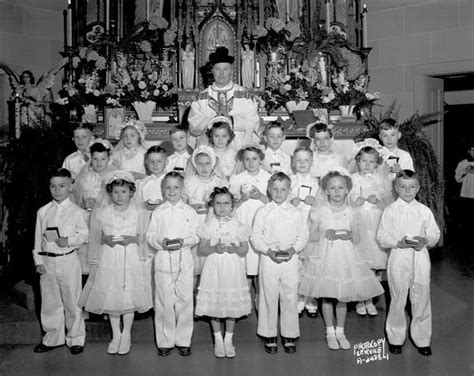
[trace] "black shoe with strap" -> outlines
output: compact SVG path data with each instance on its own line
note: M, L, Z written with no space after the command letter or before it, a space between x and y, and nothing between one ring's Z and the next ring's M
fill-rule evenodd
M393 354L401 354L402 352L402 346L400 345L393 345L389 343L389 351Z
M417 347L418 352L422 355L427 356L431 356L432 354L431 347L429 346L425 347Z
M278 352L278 348L277 341L276 337L266 337L264 343L264 348L267 353L271 354L275 354Z
M296 352L295 339L292 338L282 337L282 341L283 347L285 352L291 354Z
M179 354L180 355L184 357L191 355L191 349L190 347L176 346Z
M158 350L158 355L161 356L167 356L171 353L173 348L161 347L159 347Z

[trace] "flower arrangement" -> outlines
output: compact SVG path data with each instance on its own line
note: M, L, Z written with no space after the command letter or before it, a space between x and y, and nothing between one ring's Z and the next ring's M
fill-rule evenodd
M73 106L90 104L97 105L101 105L105 103L105 99L102 91L100 87L106 67L106 59L93 47L83 47L78 50L78 54L72 58L72 69L77 80L65 84L59 92L59 97L56 102L63 105L69 104Z
M288 102L295 101L297 105L300 101L307 101L310 108L315 108L324 107L322 99L330 93L331 89L323 85L317 66L317 62L310 64L306 62L290 70L289 74L284 74L278 71L273 75L272 80L268 80L267 85L261 99L265 100L265 108L269 114L280 107L285 106Z
M291 21L285 22L279 18L271 17L265 21L265 27L259 25L253 30L253 34L257 37L257 50L264 51L267 53L278 51L286 52L290 51L296 39L301 36L301 31L298 23Z
M333 89L331 93L328 94L327 99L333 98L332 102L334 106L353 105L357 111L358 110L372 107L378 99L381 93L376 92L372 93L367 91L368 81L368 76L364 74L359 75L356 79L349 79L347 76L346 67L339 71L340 72L332 74L332 85Z

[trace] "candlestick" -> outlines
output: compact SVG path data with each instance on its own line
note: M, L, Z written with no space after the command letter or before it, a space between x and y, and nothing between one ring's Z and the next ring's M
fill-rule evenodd
M363 36L362 45L364 48L367 47L367 12L368 12L366 3L363 6L363 11L361 16L362 18L362 32Z
M326 0L326 27L327 33L330 33L330 25L331 23L330 16L331 0Z
M72 11L71 0L68 0L67 17L67 29L66 27L67 33L67 46L72 46Z
M15 121L15 138L19 140L21 133L21 115L20 102L19 95L17 92L15 95L14 105Z
M146 19L148 22L150 15L150 0L146 0Z
M290 18L290 9L289 0L286 0L286 22L289 22Z
M110 0L106 0L105 17L105 29L106 33L108 33L110 28Z
M63 12L63 35L64 47L64 51L66 51L67 43L67 9L64 9Z

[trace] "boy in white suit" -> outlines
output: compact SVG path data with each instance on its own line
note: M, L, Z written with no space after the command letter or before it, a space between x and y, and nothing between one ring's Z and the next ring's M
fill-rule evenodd
M34 352L43 353L65 344L69 347L71 354L76 355L82 353L85 340L85 328L82 310L78 304L82 288L81 281L81 267L78 254L78 248L88 241L89 231L81 208L69 200L69 196L71 189L72 179L70 171L64 168L60 168L51 175L50 184L50 190L53 200L38 210L36 222L33 256L37 271L40 275L41 304L41 323L45 334L41 343L34 348Z
M285 352L290 353L296 352L295 339L299 337L299 328L297 304L298 274L298 258L296 254L302 251L308 240L308 234L307 217L303 211L290 203L288 199L291 189L291 179L285 174L277 171L269 180L268 189L272 201L257 210L255 215L252 235L250 239L255 249L262 254L260 262L259 278L260 290L258 325L257 334L265 338L265 351L271 354L278 352L277 342L278 308L280 302L280 329Z
M191 249L199 240L196 233L198 220L195 210L182 201L184 178L180 173L174 171L167 173L161 183L162 195L165 202L153 211L147 234L147 240L150 246L157 249L154 262L155 295L154 299L155 313L155 334L159 356L167 356L176 345L180 356L187 356L191 354L191 341L193 330L193 279L194 263Z
M430 343L431 339L431 323L432 319L430 297L430 260L427 248L436 245L440 236L440 231L429 208L418 202L415 198L420 188L418 175L411 170L403 170L397 173L395 180L395 190L399 197L395 202L386 207L382 215L377 233L377 239L382 247L391 249L387 267L388 282L390 287L391 301L386 323L386 329L390 351L395 354L400 354L406 337L406 326L405 307L408 293L412 306L412 318L410 328L412 338L420 354L427 356L431 355Z

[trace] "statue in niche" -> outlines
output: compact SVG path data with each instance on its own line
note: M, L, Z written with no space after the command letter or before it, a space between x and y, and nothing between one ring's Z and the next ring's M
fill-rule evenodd
M242 54L242 86L246 88L252 88L254 83L254 52L250 48L249 44L245 44L241 54Z
M191 44L187 42L185 49L182 53L182 78L183 88L186 90L192 90L194 87L194 83L195 61L195 53L193 48Z

